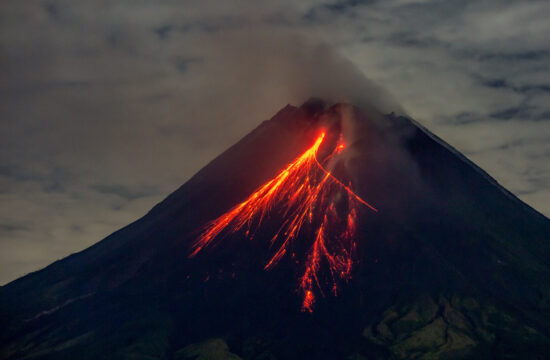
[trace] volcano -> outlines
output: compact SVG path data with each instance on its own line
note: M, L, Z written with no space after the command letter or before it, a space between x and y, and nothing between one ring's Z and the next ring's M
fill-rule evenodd
M137 221L116 232L91 247L0 287L0 359L518 359L546 359L550 353L550 221L511 194L472 162L410 118L393 114L381 114L346 104L330 104L315 98L298 107L288 105L214 160Z

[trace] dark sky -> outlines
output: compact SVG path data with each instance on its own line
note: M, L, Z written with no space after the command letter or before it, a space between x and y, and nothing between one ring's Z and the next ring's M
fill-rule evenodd
M528 204L550 217L550 5L548 1L465 0L303 1L226 1L118 0L24 1L4 0L0 7L0 285L92 244L145 213L214 157L287 103L299 104L312 94L347 98L358 93L389 110L398 106L360 79L362 73L389 91L406 112L469 157Z

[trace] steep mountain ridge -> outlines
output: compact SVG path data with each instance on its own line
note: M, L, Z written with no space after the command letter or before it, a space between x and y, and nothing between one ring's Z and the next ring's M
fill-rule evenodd
M143 217L87 249L0 288L0 319L5 326L0 332L0 358L13 359L105 358L122 359L188 359L391 358L542 358L550 348L550 221L511 195L482 170L411 119L395 115L363 114L359 108L343 104L329 105L316 99L298 107L288 105L218 157ZM263 268L272 251L267 230L284 220L273 214L251 241L241 232L225 238L194 257L188 257L203 225L230 210L271 179L312 145L321 130L343 132L346 149L334 170L336 175L347 173L354 192L379 209L377 213L364 211L358 218L355 240L357 247L350 281L340 283L338 296L320 294L313 313L302 313L298 284L305 258L284 256L277 266L267 271ZM311 243L311 236L301 235L296 239L297 249Z

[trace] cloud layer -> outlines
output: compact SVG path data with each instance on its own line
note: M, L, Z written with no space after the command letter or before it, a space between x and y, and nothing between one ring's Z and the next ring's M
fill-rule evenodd
M361 72L386 88L410 115L464 153L526 202L550 217L550 61L549 24L550 4L546 1L443 1L431 0L356 1L280 1L261 4L251 1L89 1L29 0L0 4L0 283L4 283L94 243L144 213L214 157L288 102L298 104L310 95L350 96L360 89L375 97L378 91L354 75ZM383 108L396 107L392 100L386 100Z

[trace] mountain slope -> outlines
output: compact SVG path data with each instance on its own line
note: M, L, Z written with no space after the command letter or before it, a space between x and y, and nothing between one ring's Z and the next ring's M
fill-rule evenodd
M467 358L543 358L550 350L550 221L520 201L459 153L409 119L392 115L365 114L350 105L339 104L329 107L321 101L311 101L299 107L287 106L213 161L142 218L87 249L0 288L0 319L5 326L0 331L0 359L71 359L185 359L394 358L398 359ZM273 253L270 230L279 227L286 213L276 204L250 240L244 229L220 239L193 257L189 256L203 226L242 202L312 146L322 129L327 132L326 149L342 133L346 148L330 171L339 179L348 181L354 192L376 207L376 213L364 208L358 210L351 279L338 281L338 296L331 295L324 280L314 287L317 296L313 313L302 312L302 299L299 285L313 240L313 220L299 233L292 248L293 257L286 254L273 269L264 270ZM319 265L319 278L328 278L331 273ZM330 196L340 200L342 192Z

